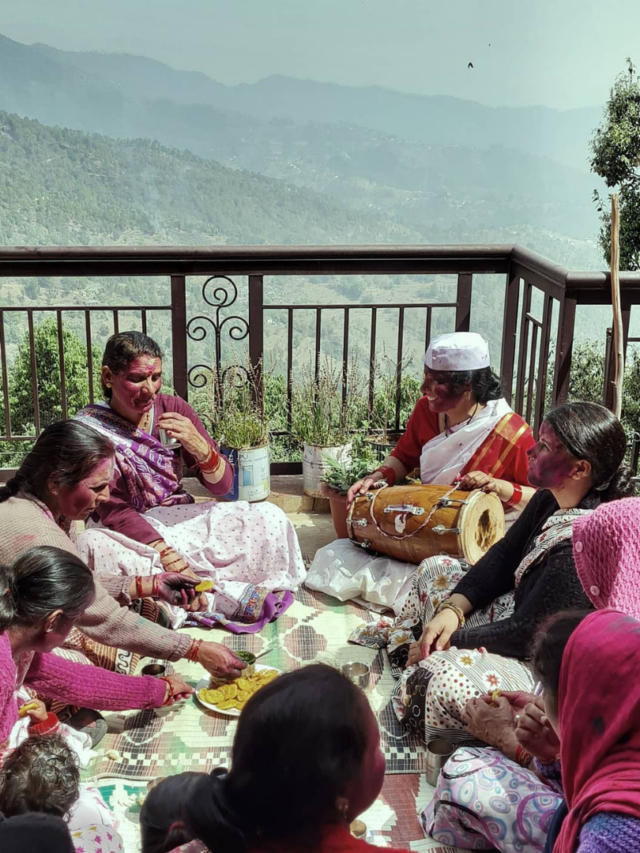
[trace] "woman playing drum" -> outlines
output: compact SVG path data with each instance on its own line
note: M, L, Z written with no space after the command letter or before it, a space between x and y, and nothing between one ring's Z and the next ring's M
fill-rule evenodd
M421 483L448 485L459 480L462 490L482 489L496 493L503 503L509 521L514 521L535 491L527 485L527 451L534 443L531 430L524 420L511 409L503 397L499 380L491 371L488 343L477 333L454 333L437 336L430 344L426 352L422 394L408 422L406 431L382 466L349 489L346 503L351 504L356 496L365 494L383 479L391 486L419 467Z
M541 426L539 440L530 451L529 481L539 489L512 530L467 572L456 559L440 557L422 561L409 596L396 622L385 619L356 630L350 640L374 648L388 646L392 670L400 679L395 689L394 708L402 723L428 741L446 730L448 739L458 742L472 739L461 717L468 700L491 691L532 690L533 680L526 660L535 629L543 619L565 608L587 608L591 605L578 579L572 552L572 527L574 519L593 510L601 503L632 494L630 470L623 463L627 441L621 423L607 410L593 403L571 403L551 411Z
M461 490L482 489L496 494L502 502L508 527L517 518L535 492L527 483L527 452L534 443L531 429L522 418L511 409L502 395L500 381L491 371L488 343L477 333L454 333L437 336L430 344L425 355L424 379L421 388L423 395L414 408L405 433L392 453L376 471L351 486L347 496L348 507L358 497L370 492L384 481L390 486L418 467L423 484L451 485L458 482ZM398 610L410 587L415 569L411 555L403 558L409 562L373 556L354 549L348 540L338 540L317 552L305 584L342 599L358 596L364 601ZM393 555L377 545L376 550Z

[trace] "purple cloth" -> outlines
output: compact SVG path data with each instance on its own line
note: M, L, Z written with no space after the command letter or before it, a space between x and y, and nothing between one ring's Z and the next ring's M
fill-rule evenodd
M220 625L235 634L260 632L265 625L277 619L290 607L294 600L293 593L289 591L268 592L264 587L249 587L246 595L235 614L230 619L214 612L191 613L185 625L212 627Z

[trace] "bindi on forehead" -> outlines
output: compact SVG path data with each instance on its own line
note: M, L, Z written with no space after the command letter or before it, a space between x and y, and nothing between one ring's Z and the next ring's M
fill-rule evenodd
M98 465L85 481L85 482L90 488L105 482L110 482L113 477L114 469L114 463L112 459L108 459Z
M142 356L136 359L130 364L127 373L128 376L137 376L141 374L148 375L161 371L161 360L157 358L147 357Z

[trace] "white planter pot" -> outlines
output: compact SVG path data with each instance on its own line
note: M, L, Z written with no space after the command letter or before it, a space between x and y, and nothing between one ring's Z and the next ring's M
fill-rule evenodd
M224 454L234 466L234 481L232 489L227 496L233 500L240 500L254 502L266 499L270 493L270 449L268 444L262 447L243 450L221 448Z
M327 456L339 462L349 463L351 459L351 443L339 446L329 446L303 445L302 469L303 473L303 489L305 494L314 497L323 497L321 486L326 465L323 457Z

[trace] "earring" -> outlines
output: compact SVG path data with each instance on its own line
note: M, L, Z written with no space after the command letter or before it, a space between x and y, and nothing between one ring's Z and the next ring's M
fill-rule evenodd
M338 811L342 819L346 822L347 820L348 810L349 806L348 799L340 797L337 802Z

